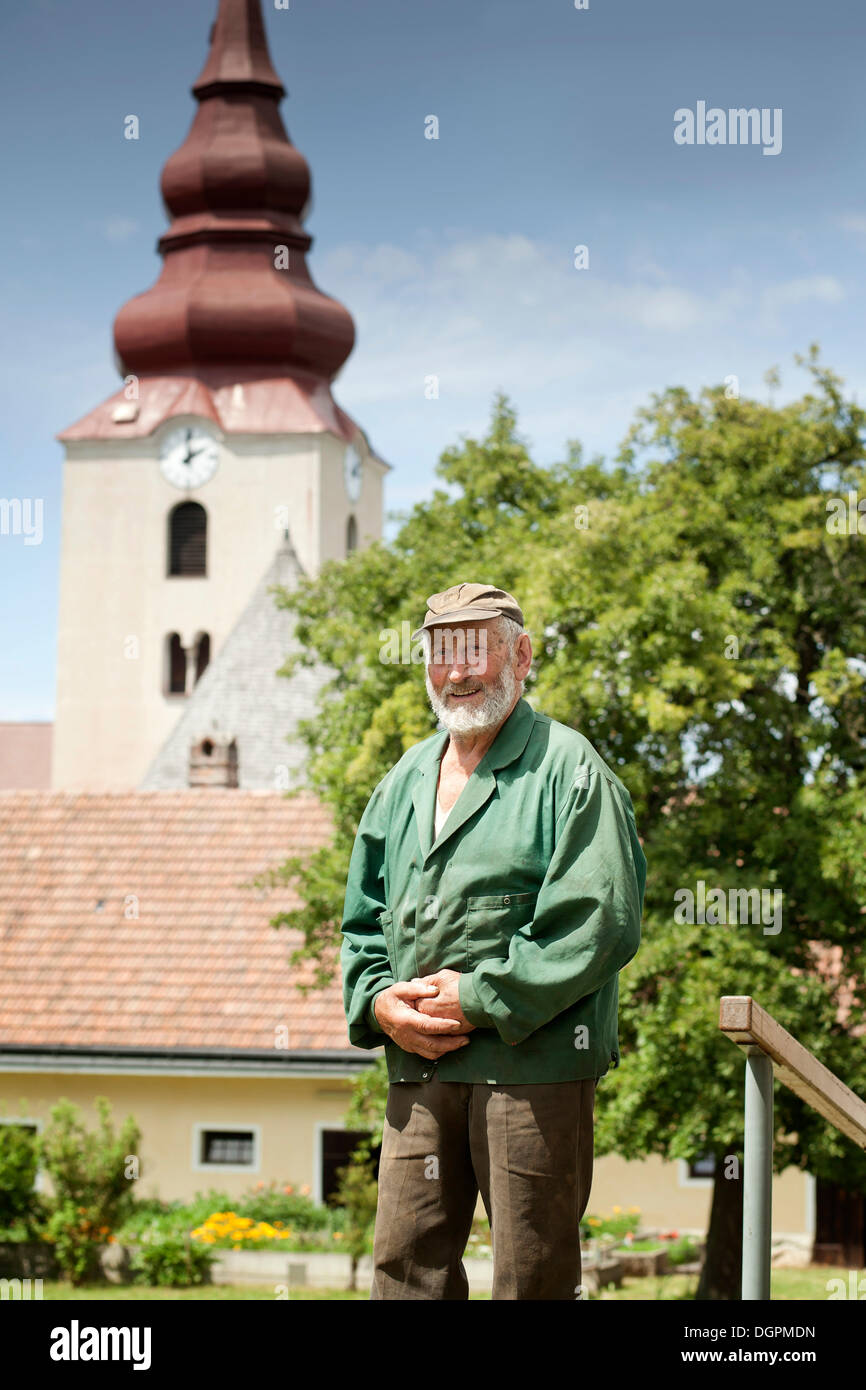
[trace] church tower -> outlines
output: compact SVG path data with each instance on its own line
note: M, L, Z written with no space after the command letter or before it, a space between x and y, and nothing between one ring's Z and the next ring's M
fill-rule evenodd
M58 690L51 778L55 789L107 791L138 787L189 706L199 680L239 622L278 554L290 554L298 572L314 574L324 562L381 537L385 463L374 454L362 429L333 401L331 383L353 348L354 326L346 309L315 286L305 260L312 241L302 226L311 191L309 166L288 138L278 107L286 92L271 64L259 0L221 0L204 69L192 90L198 106L188 137L163 168L161 190L172 223L157 244L164 263L156 284L124 305L113 324L116 355L123 382L119 391L59 436L65 446L58 647Z

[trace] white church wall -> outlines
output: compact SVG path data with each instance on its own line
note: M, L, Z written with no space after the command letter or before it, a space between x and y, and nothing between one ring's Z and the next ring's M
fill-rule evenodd
M181 714L185 697L164 693L164 653L167 634L177 631L186 647L203 631L210 635L212 661L271 559L287 524L296 553L307 572L316 572L324 558L343 558L349 506L342 483L343 443L325 435L289 436L231 435L221 439L219 463L208 483L188 491L172 486L159 471L159 447L169 430L192 422L215 433L210 422L176 416L144 441L69 443L65 463L58 644L58 691L51 784L57 789L107 791L135 787ZM168 576L168 517L175 504L187 499L201 503L208 516L207 576ZM381 466L368 469L359 516L359 536L381 535Z

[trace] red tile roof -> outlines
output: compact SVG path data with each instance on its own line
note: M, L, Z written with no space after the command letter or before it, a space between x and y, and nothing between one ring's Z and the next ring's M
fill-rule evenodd
M327 809L308 796L292 799L273 792L198 789L105 794L5 791L0 800L0 1045L131 1048L274 1050L281 1026L289 1031L282 1047L289 1051L350 1050L337 975L331 987L304 996L295 986L312 975L310 967L290 968L288 958L301 934L268 925L277 912L298 906L298 896L287 886L265 891L249 886L252 878L293 854L309 852L329 840Z

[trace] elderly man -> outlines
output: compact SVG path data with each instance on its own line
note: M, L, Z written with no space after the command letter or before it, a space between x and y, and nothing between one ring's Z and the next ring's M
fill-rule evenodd
M629 792L583 735L532 709L522 692L533 654L518 602L501 588L465 582L430 597L423 629L429 700L444 729L410 749L377 785L362 816L351 857L342 927L343 988L350 1040L363 1049L384 1044L389 1077L374 1245L372 1299L467 1299L468 1284L462 1260L480 1190L492 1230L494 1299L573 1299L580 1296L579 1224L587 1205L592 1174L594 1098L597 1080L618 1063L618 972L638 951L646 869Z

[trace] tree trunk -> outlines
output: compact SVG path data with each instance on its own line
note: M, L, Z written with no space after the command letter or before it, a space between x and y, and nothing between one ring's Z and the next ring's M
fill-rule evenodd
M737 1178L724 1177L725 1156L717 1155L711 1212L705 1259L695 1300L740 1300L741 1294L742 1229L743 1213L743 1183L741 1167Z

